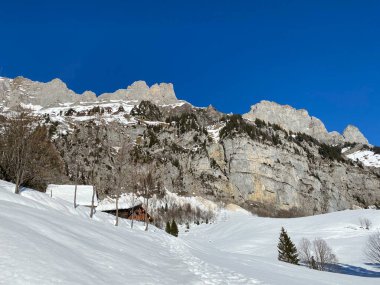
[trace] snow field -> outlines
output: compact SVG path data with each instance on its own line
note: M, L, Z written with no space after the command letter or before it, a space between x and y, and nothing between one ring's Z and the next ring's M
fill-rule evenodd
M188 233L182 226L178 239L153 226L145 233L143 223L135 222L134 229L130 229L130 221L121 219L119 228L113 225L115 217L98 211L92 221L89 217L89 209L85 207L73 208L72 204L54 197L25 188L20 195L13 194L13 184L0 180L0 219L1 223L0 240L0 284L180 284L349 284L380 284L380 268L367 263L363 250L367 237L380 228L380 211L372 210L345 211L310 217L290 219L276 219L255 217L240 208L229 205L228 210L222 210L217 221L212 224L191 225ZM284 263L277 260L277 245L280 229L283 225L296 246L302 237L313 239L317 237L324 238L336 254L346 274L314 271L304 267ZM369 218L373 224L370 230L360 228L359 218Z

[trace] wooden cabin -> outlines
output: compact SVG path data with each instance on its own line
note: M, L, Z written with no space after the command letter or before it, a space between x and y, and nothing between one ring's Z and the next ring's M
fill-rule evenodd
M145 221L145 214L146 212L142 205L143 204L140 204L130 208L123 208L118 210L119 217L122 218L133 220L141 221ZM113 210L102 210L102 212L105 212L116 216L116 209L111 209ZM153 222L153 218L148 214L147 215L149 222Z
M118 214L120 218L131 219L139 221L145 221L145 216L146 212L143 205L142 201L127 194L122 194L118 200ZM98 202L97 211L105 212L116 216L116 199L112 197L107 197ZM151 216L148 214L146 215L151 223L153 220Z

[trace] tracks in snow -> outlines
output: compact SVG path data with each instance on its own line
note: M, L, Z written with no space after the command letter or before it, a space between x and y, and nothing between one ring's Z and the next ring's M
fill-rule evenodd
M261 282L257 280L247 277L239 273L205 262L198 258L193 255L190 251L188 247L183 240L179 239L174 239L167 236L166 241L167 245L171 253L182 259L184 263L188 265L189 271L201 278L201 284L211 285L228 284L261 284Z

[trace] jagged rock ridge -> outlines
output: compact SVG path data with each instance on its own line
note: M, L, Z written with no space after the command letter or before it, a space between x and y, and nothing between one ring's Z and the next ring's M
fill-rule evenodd
M134 100L137 102L144 100L149 100L157 104L169 104L178 102L174 92L173 85L165 83L155 84L150 87L143 81L137 81L125 89L120 89L112 93L105 93L98 96L92 91L86 91L81 94L77 94L66 86L67 85L58 78L46 83L37 82L23 77L18 77L14 79L0 78L0 101L5 107L12 108L16 107L20 105L26 106L30 105L34 108L41 108L52 107L67 103L91 102L117 100Z

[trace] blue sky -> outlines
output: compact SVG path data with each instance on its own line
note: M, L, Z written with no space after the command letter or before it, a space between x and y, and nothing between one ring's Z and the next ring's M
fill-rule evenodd
M145 80L149 84L160 82L173 82L178 97L199 106L213 105L223 112L246 113L251 105L264 99L307 109L310 114L322 119L328 129L341 131L350 123L358 126L373 144L380 145L380 16L380 1L321 0L299 1L222 1L95 1L20 1L2 1L0 12L1 37L0 42L0 76L14 77L20 75L39 81L48 81L58 76L74 91L92 90L98 94L124 88L136 80Z

